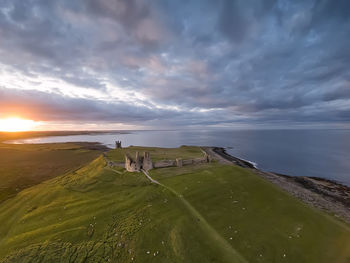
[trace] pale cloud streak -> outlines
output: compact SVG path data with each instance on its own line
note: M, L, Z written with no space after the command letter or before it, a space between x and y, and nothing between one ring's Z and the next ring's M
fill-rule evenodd
M30 116L38 120L74 121L79 120L91 124L100 122L149 127L177 126L186 127L200 126L271 125L291 126L301 123L312 125L347 125L350 121L350 71L349 67L350 59L350 6L348 1L314 0L301 1L281 0L248 1L232 0L208 1L187 1L101 0L54 1L34 0L2 0L0 4L0 100L2 104L2 115L10 114L4 105L12 104L11 111L36 111ZM45 114L38 114L43 107L47 107Z

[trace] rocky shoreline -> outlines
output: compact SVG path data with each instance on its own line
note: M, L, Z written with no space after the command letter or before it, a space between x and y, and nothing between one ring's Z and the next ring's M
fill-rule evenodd
M110 150L112 150L111 149L104 145L98 142L74 142L72 143L80 146L86 149L91 150L97 150L102 152L106 152Z
M350 187L346 186L334 181L316 177L296 176L290 176L281 174L262 171L256 168L251 163L236 157L232 156L226 152L225 148L217 147L203 147L204 150L210 155L221 162L226 163L234 164L251 170L258 175L266 179L304 202L317 208L325 211L349 223L350 223Z
M212 147L212 150L219 155L229 161L232 162L237 165L242 167L247 168L256 169L256 168L253 164L249 162L233 156L227 153L225 149L226 148L216 147Z

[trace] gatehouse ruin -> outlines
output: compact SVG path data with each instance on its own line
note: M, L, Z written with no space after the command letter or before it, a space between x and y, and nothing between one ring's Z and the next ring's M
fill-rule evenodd
M147 171L153 168L153 163L150 155L149 152L144 152L143 156L141 156L140 157L139 152L136 152L134 160L130 155L126 154L125 157L125 168L127 171L134 172L138 172L142 170L142 169Z

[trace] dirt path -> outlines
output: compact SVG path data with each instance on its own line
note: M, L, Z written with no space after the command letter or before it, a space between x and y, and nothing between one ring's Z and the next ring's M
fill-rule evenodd
M149 175L147 171L143 170L142 171L145 175L151 182L159 185L163 187L171 192L180 199L191 215L197 219L199 225L210 237L210 238L214 239L213 245L216 245L223 253L227 262L243 262L247 263L248 261L237 251L214 229L196 209L180 194L173 189L161 183L154 179Z
M141 171L145 174L145 175L151 182L165 187L165 186L160 183L152 178L148 173L147 171L142 169Z

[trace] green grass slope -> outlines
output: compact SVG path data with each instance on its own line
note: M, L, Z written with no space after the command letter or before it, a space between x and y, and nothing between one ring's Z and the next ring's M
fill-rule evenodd
M1 144L0 142L0 203L10 197L14 195L23 189L39 183L43 181L73 170L87 164L97 157L100 153L100 151L84 149L80 146L71 143L61 144L47 144L23 145Z
M51 180L21 192L17 197L7 201L0 206L0 221L4 223L0 227L0 254L1 262L154 262L214 261L221 262L228 262L207 233L197 228L197 219L192 216L179 198L169 191L161 187L151 184L141 173L128 173L121 170L113 170L106 167L103 159L99 158L89 165L73 174Z
M174 160L177 158L189 159L201 157L203 156L203 153L199 147L193 146L182 146L178 148L170 148L148 147L135 146L131 146L127 148L116 149L111 151L107 154L108 158L112 159L117 162L124 162L126 153L133 157L134 157L137 150L141 156L145 151L149 152L152 158L152 161L167 160Z
M195 169L186 166L180 171L176 168L169 168L150 171L151 177L177 192L181 197L191 203L221 235L250 262L350 262L350 231L349 226L322 212L314 209L294 198L258 176L243 168L216 164L210 164L207 168L199 167Z
M58 177L24 190L15 197L0 204L0 262L192 262L349 262L350 250L350 231L348 226L325 214L307 206L248 171L234 166L226 166L215 163L188 167L150 170L150 175L163 185L151 184L142 173L129 173L121 168L108 168L102 156L88 165L73 173ZM119 149L108 154L112 158Z

